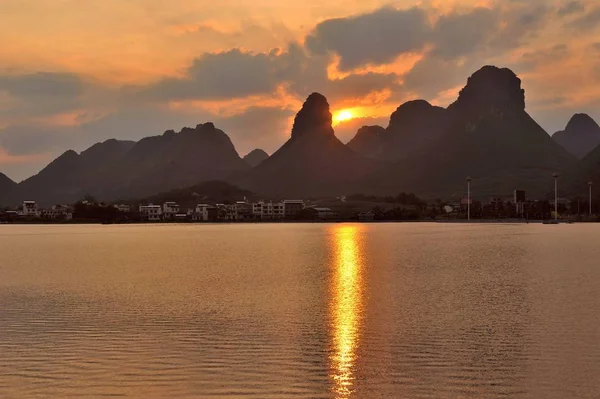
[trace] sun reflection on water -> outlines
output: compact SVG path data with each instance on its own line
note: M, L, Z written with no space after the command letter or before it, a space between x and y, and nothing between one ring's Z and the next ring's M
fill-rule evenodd
M334 352L331 358L332 366L332 376L336 398L349 398L353 392L355 376L354 372L356 360L356 351L360 336L361 314L361 298L362 294L361 279L361 268L362 264L359 238L360 226L336 226L334 231L335 251L335 268L332 281L332 301L331 305Z

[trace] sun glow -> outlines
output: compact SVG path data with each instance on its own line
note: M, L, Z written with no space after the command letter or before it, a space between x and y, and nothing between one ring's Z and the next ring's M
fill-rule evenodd
M334 116L334 122L337 124L356 118L352 110L347 109L337 112Z

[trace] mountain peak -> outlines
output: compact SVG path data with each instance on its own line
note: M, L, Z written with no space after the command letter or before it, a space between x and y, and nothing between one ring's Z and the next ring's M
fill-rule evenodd
M581 159L587 155L600 144L600 127L589 115L580 113L573 116L568 123L565 130L557 132L552 136L554 140L572 154Z
M302 108L298 113L295 118L291 136L293 139L304 136L320 136L333 137L334 133L332 125L332 115L330 111L330 107L326 97L318 93L312 93L303 104Z
M583 113L578 113L573 116L568 123L565 130L568 131L589 131L595 133L597 132L600 133L600 127L595 121L595 120L588 115Z
M493 66L485 66L476 72L468 79L467 84L460 92L458 100L453 105L462 110L470 109L474 109L480 112L501 111L521 111L525 110L525 92L521 85L521 81L514 72L507 68L500 68Z
M401 105L391 114L388 130L392 131L403 127L412 122L430 118L433 110L442 108L435 107L425 100L412 100Z
M243 159L249 166L253 167L257 166L264 161L269 158L269 155L264 150L260 149L255 149L249 153L245 156L244 155Z

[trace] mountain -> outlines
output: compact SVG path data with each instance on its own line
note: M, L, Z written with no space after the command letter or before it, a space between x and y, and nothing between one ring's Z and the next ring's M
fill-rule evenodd
M244 155L243 160L251 167L255 167L257 166L264 161L269 158L269 155L264 150L260 149L255 149L245 156Z
M445 109L434 106L424 100L415 100L403 104L391 115L389 126L385 129L379 126L364 127L360 129L355 136L347 145L353 150L361 155L385 161L397 161L421 151L429 146L438 139L446 127L447 122Z
M112 168L136 143L132 141L121 141L113 139L96 144L79 154L72 150L65 152L37 174L19 184L20 193L23 198L35 200L44 205L64 202L69 203L77 200L89 193L96 193L100 187L98 177L102 173Z
M356 153L366 157L375 158L381 158L384 151L384 147L386 136L386 129L377 125L372 126L364 126L359 129L354 137L347 144L348 147Z
M249 168L240 157L229 137L211 123L198 124L195 128L184 128L178 133L172 130L166 131L163 135L145 138L136 143L112 169L102 175L104 187L99 196L106 198L141 197L173 189L186 187L203 181L222 180L237 172L244 171Z
M583 158L593 150L600 144L600 127L591 117L586 114L575 114L571 119L564 130L555 133L552 138L559 144L572 154L581 159Z
M458 99L445 110L436 109L435 113L439 115L431 123L440 129L433 138L421 144L419 149L410 152L404 159L380 170L357 184L357 188L367 192L391 194L402 192L410 192L430 198L458 198L466 193L466 176L472 176L474 197L485 198L492 196L510 196L514 189L525 189L530 194L546 193L552 184L552 173L566 169L575 162L575 158L553 141L550 136L525 112L525 94L521 86L521 81L512 71L491 66L486 66L472 75L460 93Z
M56 203L71 203L89 194L101 200L113 200L117 198L138 198L173 189L187 187L203 181L224 179L235 173L246 171L248 167L236 151L229 137L211 123L205 123L192 128L184 128L178 133L172 130L166 131L163 135L144 138L138 142L110 140L95 145L79 154L71 150L64 153L36 175L19 184L23 196L45 205Z
M18 184L4 174L0 172L0 206L5 206L11 204L16 201L15 197L18 189Z
M373 170L374 163L360 156L347 147L335 136L332 124L332 117L327 99L322 94L314 93L309 96L296 116L290 138L278 151L243 177L236 180L237 184L252 191L273 196L302 197L343 194L352 182Z

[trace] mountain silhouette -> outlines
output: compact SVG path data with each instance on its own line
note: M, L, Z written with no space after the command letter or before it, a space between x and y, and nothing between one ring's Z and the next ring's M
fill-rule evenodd
M309 96L296 116L292 130L291 137L283 146L266 160L236 182L240 186L256 192L273 196L294 196L303 198L322 195L339 195L354 181L373 170L373 162L366 159L353 152L336 137L332 125L332 117L327 99L322 94L314 93Z
M93 146L79 154L72 150L66 152L52 162L38 174L19 184L20 196L36 200L42 204L67 203L76 201L88 193L102 200L113 200L119 198L138 198L177 188L186 187L203 181L225 179L233 173L245 170L249 168L239 156L228 136L211 123L206 123L193 128L183 128L180 133L170 130L160 136L148 137L136 142L111 139Z
M269 156L264 150L260 149L255 149L242 158L250 167L255 167L257 166L264 161L269 158Z
M172 130L167 131L161 136L148 137L137 142L113 168L102 176L103 182L109 185L104 188L102 197L114 198L119 197L142 197L173 189L186 187L203 181L224 179L233 173L249 168L240 157L229 137L211 123L205 123L192 128L184 128L178 133Z
M600 127L591 117L586 114L575 114L571 119L564 130L555 133L552 137L556 142L562 146L568 151L580 159L582 159L600 144Z
M347 144L348 147L355 152L363 156L377 159L381 159L385 148L386 134L387 136L386 129L377 125L372 126L364 126L359 129L356 134Z
M546 185L551 184L553 172L564 170L575 162L575 158L553 141L550 137L525 111L525 94L520 80L512 71L491 66L486 66L473 74L459 94L459 98L445 110L435 110L440 116L431 124L441 130L433 134L435 138L419 144L418 150L413 150L403 159L362 180L356 187L367 192L392 194L403 191L430 197L450 198L464 195L466 188L465 177L472 176L474 195L483 198L497 195L508 196L516 189L526 189L534 193L546 192Z
M0 172L0 205L5 204L11 203L15 201L15 197L17 194L18 184L4 174Z
M420 152L434 143L443 132L447 124L445 109L431 105L426 100L415 100L404 103L391 115L389 124L386 129L379 127L362 127L347 145L357 153L384 161L397 161Z

